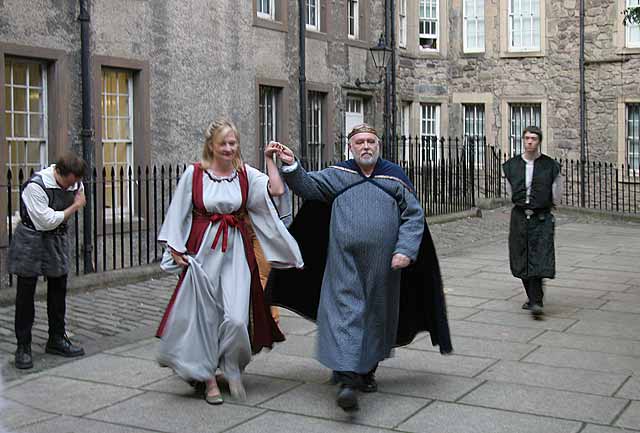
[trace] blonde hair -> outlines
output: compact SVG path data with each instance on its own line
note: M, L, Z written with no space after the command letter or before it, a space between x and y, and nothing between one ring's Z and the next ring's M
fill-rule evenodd
M229 132L233 132L237 142L237 149L232 162L233 166L236 170L241 170L243 167L243 163L240 148L240 135L235 125L230 120L223 118L219 118L209 124L205 131L204 135L205 141L202 154L202 160L203 164L208 166L214 159L213 146L216 143L220 143Z

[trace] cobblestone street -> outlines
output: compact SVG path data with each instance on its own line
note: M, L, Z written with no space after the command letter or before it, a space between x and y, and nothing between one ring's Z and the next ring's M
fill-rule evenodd
M315 325L284 310L282 324L288 340L271 352L258 355L249 366L245 380L250 400L243 403L230 401L215 409L194 398L192 389L155 363L156 339L152 336L177 279L173 276L84 293L68 295L68 324L74 339L85 346L87 357L69 362L43 353L47 330L45 305L39 301L33 347L35 368L26 373L13 369L13 307L3 307L0 317L0 345L8 404L3 413L5 427L21 432L98 432L113 433L229 431L234 433L273 430L285 432L412 432L435 431L447 433L509 432L612 433L640 430L640 272L637 267L640 250L640 224L557 213L557 279L547 283L545 321L534 321L520 307L524 297L520 282L509 275L506 242L509 220L509 208L484 211L482 218L469 218L431 226L443 271L455 354L443 357L429 343L428 336L421 336L408 347L398 349L395 357L382 363L377 375L381 392L362 396L361 411L350 417L334 405L335 388L328 383L329 372L314 360Z

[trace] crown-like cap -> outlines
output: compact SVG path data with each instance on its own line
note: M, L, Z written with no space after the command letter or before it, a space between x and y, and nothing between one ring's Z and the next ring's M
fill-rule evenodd
M348 135L348 139L350 139L355 135L361 133L370 133L376 135L378 138L378 134L375 128L365 123L354 126L353 128L349 133Z

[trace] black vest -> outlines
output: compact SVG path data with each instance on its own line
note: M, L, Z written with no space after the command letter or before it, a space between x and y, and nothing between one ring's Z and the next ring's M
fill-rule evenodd
M512 202L518 206L531 209L549 209L554 207L552 186L554 181L559 174L561 169L559 163L553 159L543 154L534 161L533 177L528 205L526 202L527 191L526 184L526 163L520 154L513 157L503 164L503 170L507 179L511 185L512 193Z
M41 175L35 174L21 186L21 193L29 183L34 183L38 185L44 190L48 197L49 201L48 206L55 211L63 211L73 203L75 195L75 191L68 191L57 188L46 188ZM20 214L22 224L32 229L36 230L22 198L22 194L20 194ZM67 222L63 221L59 226L52 230L65 232L67 228Z

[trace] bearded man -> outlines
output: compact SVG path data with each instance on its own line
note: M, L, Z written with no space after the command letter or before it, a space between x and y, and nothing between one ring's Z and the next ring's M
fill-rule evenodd
M297 272L272 271L268 285L268 291L274 304L289 308L317 321L318 329L317 359L333 371L333 378L340 386L336 402L343 410L356 410L358 405L356 391L373 392L378 390L374 375L379 362L391 356L395 346L409 343L419 330L431 330L434 344L440 344L443 354L451 351L441 279L433 244L426 228L424 212L413 190L412 184L399 166L379 157L379 140L375 129L365 123L354 128L349 135L349 148L354 158L319 171L307 173L289 149L284 146L278 155L282 162L283 177L293 192L305 200L290 229L299 244L305 259L305 270ZM402 270L415 263L420 254L428 263L414 271L421 275L404 278ZM401 291L401 286L409 286L412 281L421 280L409 290ZM429 304L431 311L426 311L424 304Z

